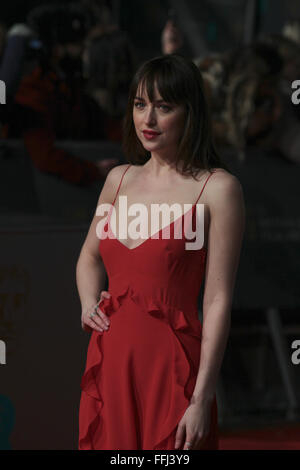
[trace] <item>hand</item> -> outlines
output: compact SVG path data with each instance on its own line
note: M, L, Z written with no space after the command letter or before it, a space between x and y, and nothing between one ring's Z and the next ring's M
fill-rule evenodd
M105 159L97 160L95 163L98 168L100 175L104 178L105 178L110 170L119 163L119 159L117 158L109 158Z
M172 19L168 20L162 32L161 40L162 50L163 54L170 54L174 53L181 47L183 43L183 39L182 34L178 27L174 24L175 23L171 20Z
M101 332L108 329L110 322L109 318L102 312L98 305L104 298L110 298L111 294L107 291L101 291L100 298L98 302L92 306L86 309L82 312L81 321L82 329L87 332L90 332L94 330ZM90 318L90 314L96 309L97 314Z
M179 449L183 445L183 450L200 450L209 433L211 416L211 403L201 402L189 405L179 423L177 429L175 440L175 449Z

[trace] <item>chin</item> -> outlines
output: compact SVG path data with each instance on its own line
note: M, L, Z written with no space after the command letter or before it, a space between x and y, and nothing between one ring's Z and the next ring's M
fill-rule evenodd
M161 141L160 143L152 141L144 141L142 142L143 146L155 149L161 149L166 146L164 145L162 145Z
M158 150L160 149L160 147L155 145L155 144L144 143L144 141L142 144L145 150L149 151Z

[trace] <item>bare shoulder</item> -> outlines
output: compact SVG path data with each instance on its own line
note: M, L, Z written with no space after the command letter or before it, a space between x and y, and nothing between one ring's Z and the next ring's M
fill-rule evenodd
M100 197L102 201L104 200L107 202L112 202L113 200L119 184L123 175L125 171L129 166L130 164L126 163L126 164L117 165L110 170L107 175L102 189Z
M237 177L226 170L222 168L217 168L213 169L213 173L209 179L208 183L210 183L206 185L206 193L205 198L208 204L211 205L219 204L232 201L234 199L243 200L243 191L241 183Z
M125 170L131 165L127 163L125 164L118 165L114 167L108 172L105 183L107 182L111 184L118 183L119 185L119 182Z

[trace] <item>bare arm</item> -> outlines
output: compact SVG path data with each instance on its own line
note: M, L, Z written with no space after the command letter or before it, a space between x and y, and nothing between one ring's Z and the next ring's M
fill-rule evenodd
M95 305L99 301L100 293L104 288L106 277L105 269L103 264L101 258L97 260L83 249L82 249L77 263L76 272L76 279L78 291L81 303L82 311L85 311Z
M203 322L200 364L196 383L191 403L198 402L211 402L215 394L218 376L226 346L230 328L232 300L236 276L244 232L245 222L245 208L242 188L237 178L231 174L222 172L215 175L214 184L207 186L207 198L209 202L210 222L208 240L208 252L205 277L205 285L203 303Z
M97 225L101 220L107 218L107 213L101 216L96 215L96 210L86 238L82 247L76 267L76 278L77 286L83 312L93 307L99 301L100 293L105 287L106 274L103 262L99 252L99 244L101 242L97 235L96 230ZM97 207L101 204L112 204L122 173L127 165L120 165L113 168L108 174L98 200Z

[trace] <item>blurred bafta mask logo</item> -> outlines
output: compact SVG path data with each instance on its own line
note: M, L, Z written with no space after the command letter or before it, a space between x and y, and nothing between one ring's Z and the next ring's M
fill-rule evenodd
M6 345L4 341L2 340L0 340L0 366L2 363L2 365L6 364Z
M6 104L6 86L4 81L0 80L0 104Z

